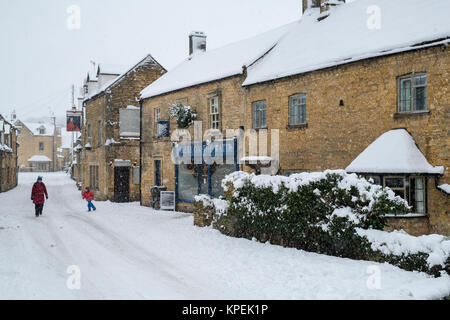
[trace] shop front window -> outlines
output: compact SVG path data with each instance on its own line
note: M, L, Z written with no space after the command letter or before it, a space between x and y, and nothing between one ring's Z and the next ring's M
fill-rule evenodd
M182 164L178 166L178 198L181 200L190 201L194 201L194 196L198 194L198 180L195 169L196 165L188 164Z
M224 191L222 187L222 181L225 177L227 175L235 171L237 169L236 168L234 164L222 164L224 165L219 165L211 166L211 196L215 198L217 198L221 196L224 196Z
M216 198L224 195L221 183L223 178L228 174L238 170L236 151L237 153L237 144L235 140L225 141L222 147L217 149L223 156L222 163L212 162L205 163L205 159L193 156L192 158L196 164L190 164L180 163L175 166L175 174L177 198L179 201L190 202L194 201L194 197L199 194L206 194ZM192 147L193 153L201 155L212 151L205 151L206 145L204 142L200 149ZM183 157L182 150L186 149L186 146L178 146L179 149L175 149L174 154L180 159ZM230 157L235 158L231 164L226 161ZM217 156L216 151L211 154Z

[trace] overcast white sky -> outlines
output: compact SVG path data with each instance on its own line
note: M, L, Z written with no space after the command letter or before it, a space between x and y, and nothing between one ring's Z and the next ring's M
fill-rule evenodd
M63 117L70 104L70 84L81 85L83 77L91 66L89 61L123 64L130 65L149 53L169 70L188 56L188 33L193 30L199 30L207 33L207 48L211 49L246 38L299 19L301 15L302 0L101 0L0 0L0 69L2 73L0 84L0 113L8 117L12 109L16 109L19 117L23 119L49 116L51 109L58 117ZM66 23L69 15L66 11L70 5L77 5L81 10L81 28L77 30L69 30Z

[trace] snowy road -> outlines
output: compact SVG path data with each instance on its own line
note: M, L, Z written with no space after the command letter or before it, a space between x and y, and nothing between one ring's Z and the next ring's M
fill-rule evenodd
M0 194L0 298L7 299L232 299L436 299L450 294L450 277L434 279L423 274L404 271L389 265L331 257L240 239L225 237L213 229L193 227L190 214L153 211L135 203L127 204L115 204L108 202L95 202L98 209L95 213L88 213L86 206L72 180L62 173L42 173L49 192L49 199L44 208L44 216L35 219L30 196L31 186L38 174L20 173L18 188ZM81 289L70 291L65 283L68 277L67 268L72 265L79 266L81 273ZM381 288L368 288L367 281L374 269L379 271Z

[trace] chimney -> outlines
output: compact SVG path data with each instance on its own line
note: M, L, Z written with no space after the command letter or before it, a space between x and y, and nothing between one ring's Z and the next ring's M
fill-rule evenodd
M206 51L206 37L207 37L205 33L200 31L192 31L189 35L189 55L202 51Z
M330 6L335 6L346 3L345 2L345 0L320 0L320 11L321 13L326 12L329 10Z
M320 8L320 4L321 0L302 0L302 6L303 10L302 12L304 13L306 9L313 8Z
M330 13L330 10L329 10L331 6L337 6L345 3L345 0L320 0L320 15L318 19L316 20L320 21L328 17Z

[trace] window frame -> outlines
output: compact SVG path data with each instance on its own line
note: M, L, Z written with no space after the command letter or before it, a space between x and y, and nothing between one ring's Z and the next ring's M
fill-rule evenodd
M427 214L428 210L427 209L428 205L427 201L428 195L428 181L427 177L418 175L412 175L408 177L409 181L409 205L411 205L416 213L425 214ZM418 202L423 202L423 212L418 212L417 210L415 192L416 190L415 185L416 187L416 182L414 180L414 190L412 187L411 179L412 181L414 179L415 180L419 178L423 180L423 200ZM412 201L414 198L414 202Z
M87 125L87 141L92 147L92 126L89 122Z
M91 190L99 190L99 165L97 164L90 164L89 167L89 186Z
M38 149L40 153L43 153L45 149L45 145L44 142L40 141L38 144ZM41 147L42 145L42 149Z
M404 75L397 77L397 112L400 114L407 114L422 113L429 112L428 103L428 74L425 72L415 72ZM409 102L410 110L402 110L402 82L409 79L410 83ZM425 88L425 109L416 110L415 88ZM416 85L414 79L422 76L426 76L426 82L422 85Z
M288 125L293 127L298 126L306 125L307 123L307 119L306 110L307 106L306 99L306 93L295 93L297 94L290 95L288 98ZM293 123L291 121L291 114L292 102L291 102L294 98L298 98L299 102L301 97L304 97L306 103L302 104L298 104L295 106L299 108L298 114L300 115L299 121L300 119L301 121L301 109L304 105L305 112L304 110L304 120L303 122Z
M102 146L103 133L102 126L102 120L98 120L97 123L98 128L97 131L97 145L98 147Z
M255 129L267 129L267 101L265 100L258 100L252 102L252 109L251 107L252 113L252 128ZM263 126L262 124L261 117L258 119L260 123L256 123L256 117L255 117L257 112L262 113L261 109L255 110L256 108L260 108L259 104L262 104L260 103L264 103L264 116L265 122Z
M215 130L221 130L221 105L219 95L214 95L216 96L208 97L208 101L209 121L209 128ZM213 106L211 102L216 100L217 106L217 112L213 112L212 108ZM217 124L217 127L214 126L214 124ZM214 120L213 117L217 117Z

